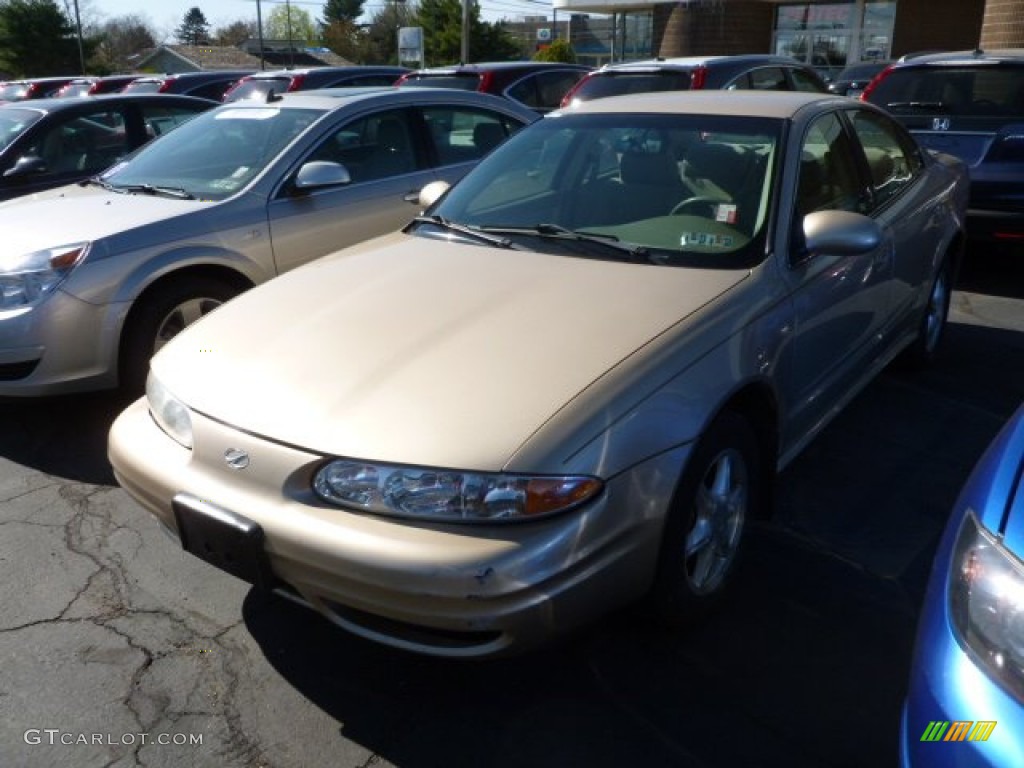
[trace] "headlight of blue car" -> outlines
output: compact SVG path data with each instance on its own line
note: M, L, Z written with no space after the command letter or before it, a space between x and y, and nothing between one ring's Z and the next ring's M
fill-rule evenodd
M1024 701L1024 565L1005 549L996 537L979 525L974 513L970 512L966 517L958 537L953 559L953 571L950 584L951 613L959 638L971 654L990 675L1001 683L1019 700Z

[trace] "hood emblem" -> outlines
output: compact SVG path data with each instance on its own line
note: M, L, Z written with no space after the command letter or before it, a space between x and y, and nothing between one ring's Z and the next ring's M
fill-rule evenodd
M946 117L938 117L932 119L932 129L936 131L948 131L950 127L950 118Z
M240 470L248 467L250 460L248 453L240 449L230 448L224 452L224 458L228 466L233 469Z

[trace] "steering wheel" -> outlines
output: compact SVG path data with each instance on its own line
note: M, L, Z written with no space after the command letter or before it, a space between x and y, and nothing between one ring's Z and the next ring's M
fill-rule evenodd
M675 215L682 214L686 209L695 206L702 205L710 207L715 206L723 203L723 200L706 196L695 196L683 200L674 206L669 215Z

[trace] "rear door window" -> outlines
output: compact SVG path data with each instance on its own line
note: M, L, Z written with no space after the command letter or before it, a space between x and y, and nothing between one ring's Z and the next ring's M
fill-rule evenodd
M850 116L853 127L862 145L870 175L874 207L881 207L908 187L922 167L922 162L916 146L903 130L888 117L862 109L851 111Z

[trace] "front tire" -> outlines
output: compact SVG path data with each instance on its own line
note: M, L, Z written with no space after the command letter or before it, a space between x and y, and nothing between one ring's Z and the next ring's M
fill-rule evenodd
M656 614L667 623L678 626L700 617L714 606L728 587L739 557L744 534L749 521L760 515L763 472L756 437L748 422L738 414L723 411L708 427L687 463L666 522L652 594Z
M150 358L183 329L240 293L236 287L214 278L199 277L194 279L182 278L158 287L150 294L142 297L127 318L119 372L122 390L137 394L144 390Z

